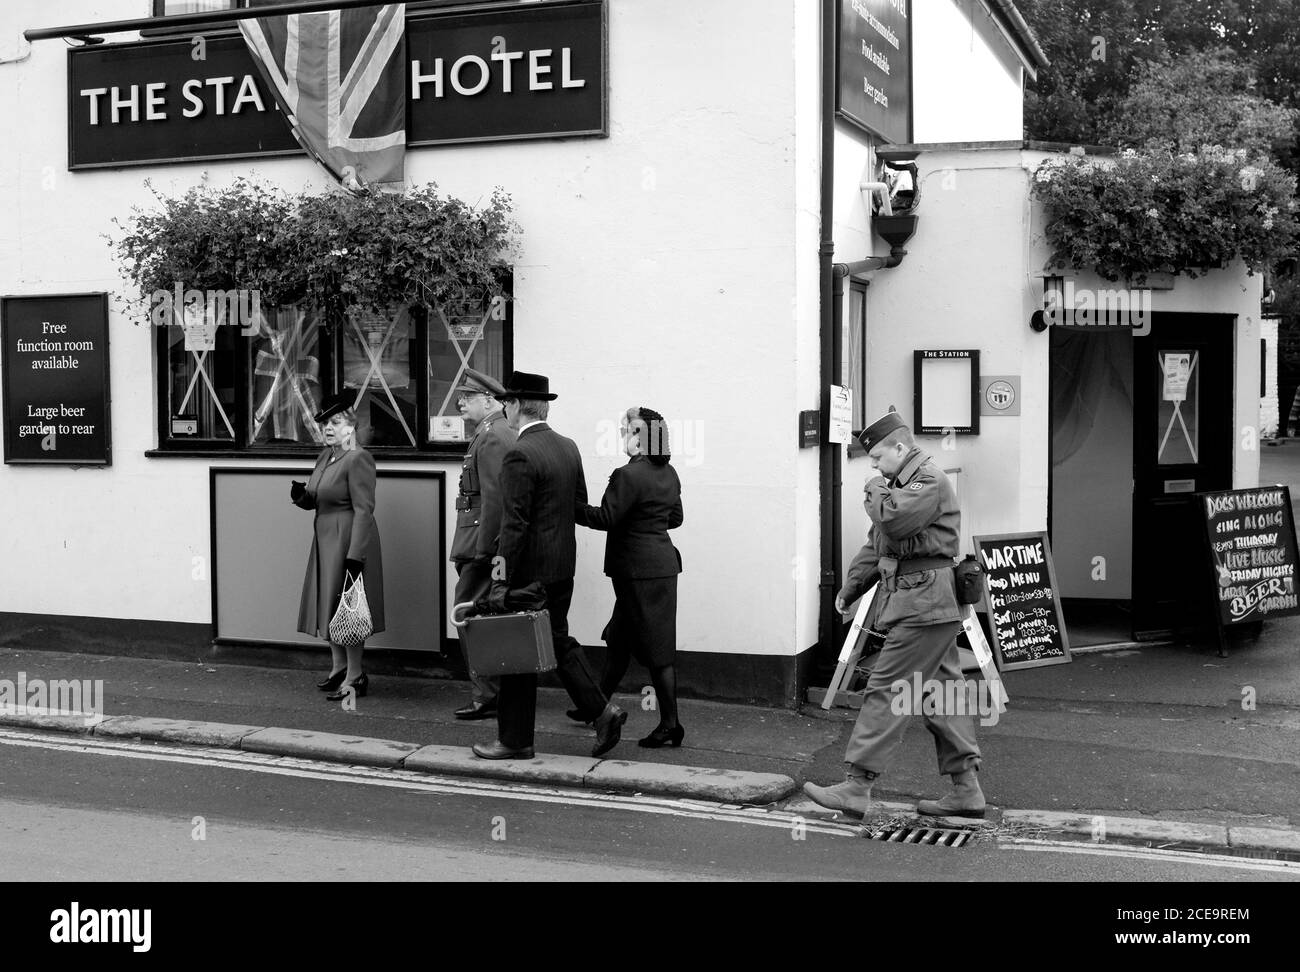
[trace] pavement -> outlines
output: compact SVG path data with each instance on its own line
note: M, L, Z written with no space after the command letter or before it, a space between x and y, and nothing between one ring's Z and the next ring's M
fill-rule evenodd
M316 675L299 670L8 648L0 648L0 678L103 680L102 714L98 719L0 710L0 726L231 749L408 771L706 800L724 804L773 805L811 817L834 817L802 797L801 783L841 780L844 747L856 713L807 705L800 711L686 699L678 700L686 738L681 749L641 749L635 742L658 722L636 694L615 699L631 713L621 743L602 760L590 756L594 731L565 717L569 701L562 689L539 689L535 761L486 761L471 755L470 745L495 737L494 721L458 722L451 713L468 699L468 684L456 680L372 675L370 693L350 707L328 702L314 686ZM1208 645L1166 645L1079 654L1071 664L1005 673L1011 705L995 724L978 729L985 760L980 779L991 805L986 822L940 820L943 825L993 827L1001 832L1066 834L1082 838L1300 853L1300 664L1300 617L1267 624L1258 642L1238 645L1223 659ZM910 820L915 798L939 795L948 782L937 775L928 735L918 724L906 735L891 771L876 784L880 812L866 823Z
M300 670L28 649L0 638L0 678L101 680L104 702L98 720L0 709L0 726L232 749L409 771L709 800L719 803L773 805L812 816L830 815L801 796L801 783L842 780L844 746L857 713L809 704L797 710L681 699L678 710L687 735L681 749L641 749L635 740L657 725L657 715L638 694L615 699L631 713L622 742L603 759L589 756L594 732L565 718L568 699L560 689L539 689L535 761L487 761L471 755L470 745L495 738L495 722L458 722L451 712L468 700L468 684L450 679L371 673L371 693L350 706L327 702L314 686L316 676ZM991 806L984 827L1165 844L1300 853L1300 617L1269 621L1256 641L1238 640L1224 659L1209 642L1135 646L1077 654L1071 664L1004 673L1010 708L978 731L984 755L981 782ZM877 781L878 820L909 820L915 799L944 792L925 733L917 726L904 738L890 772ZM1300 442L1284 440L1262 449L1261 482L1286 482L1300 493ZM952 826L978 826L970 821L948 820Z

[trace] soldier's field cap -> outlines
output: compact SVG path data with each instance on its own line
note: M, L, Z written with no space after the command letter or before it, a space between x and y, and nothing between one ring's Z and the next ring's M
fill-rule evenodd
M497 380L488 375L474 369L466 367L462 381L455 390L462 392L486 394L493 397L498 397L505 392L504 386Z
M885 437L892 432L899 428L906 427L906 423L898 412L892 410L860 432L859 441L868 452Z

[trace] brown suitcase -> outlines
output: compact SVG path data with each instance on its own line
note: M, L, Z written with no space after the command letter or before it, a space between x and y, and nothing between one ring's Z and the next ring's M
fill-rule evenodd
M494 676L510 674L535 674L555 670L556 665L548 610L476 616L458 620L459 610L473 605L458 605L453 609L452 622L459 630L467 666L481 676Z

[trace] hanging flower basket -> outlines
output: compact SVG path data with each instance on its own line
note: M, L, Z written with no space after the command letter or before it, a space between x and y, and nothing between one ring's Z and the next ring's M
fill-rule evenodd
M1197 276L1241 258L1251 273L1260 272L1294 250L1300 237L1295 198L1296 178L1267 159L1249 160L1245 152L1207 146L1195 154L1169 155L1126 152L1115 158L1082 157L1054 158L1043 163L1034 173L1031 193L1045 205L1049 264L1093 271L1111 282L1125 278L1142 287L1153 274Z
M227 187L195 186L177 198L155 193L157 209L135 209L125 223L114 221L123 233L112 242L124 278L130 281L147 314L163 294L189 290L256 293L263 308L306 302L324 312L327 320L337 326L353 308L388 314L416 303L437 304L490 300L504 293L504 273L515 253L518 228L512 218L510 198L499 188L481 209L439 194L433 184L399 192L292 194L242 178Z

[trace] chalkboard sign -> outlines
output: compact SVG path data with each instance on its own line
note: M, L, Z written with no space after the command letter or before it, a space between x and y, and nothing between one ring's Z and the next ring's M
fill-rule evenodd
M977 554L986 573L990 626L999 669L1007 670L1067 663L1071 660L1053 563L1046 532L974 537Z
M1224 626L1257 621L1300 613L1300 595L1297 591L1297 546L1289 489L1284 486L1266 486L1248 489L1198 494L1206 525L1215 577L1219 621Z
M3 370L4 463L12 464L110 465L111 457L109 390L108 302L106 293L0 297L0 366Z

